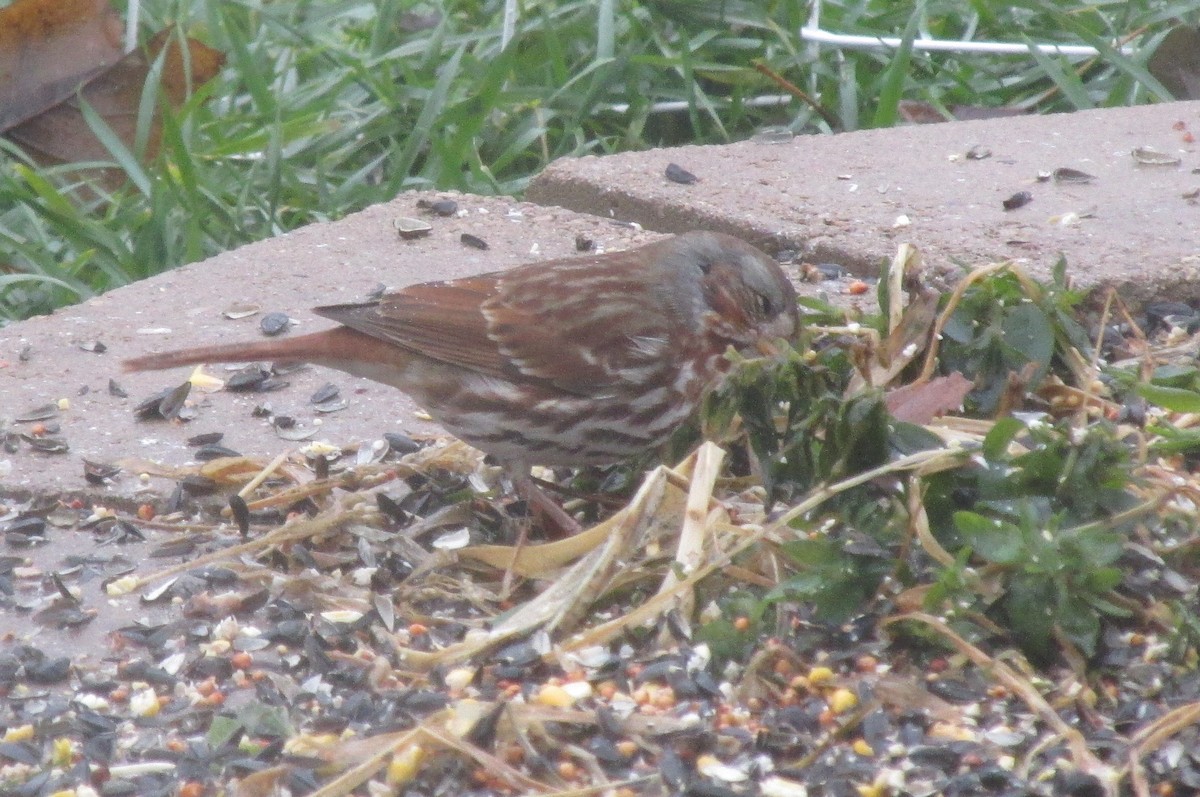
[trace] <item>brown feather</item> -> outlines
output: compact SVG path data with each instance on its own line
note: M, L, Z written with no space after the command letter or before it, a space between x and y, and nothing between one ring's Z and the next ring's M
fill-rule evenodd
M266 361L312 361L325 358L345 358L347 352L361 351L365 355L386 353L368 336L347 328L335 328L329 330L288 338L213 345L150 354L124 360L121 367L125 372L156 370L207 363Z
M386 295L377 302L317 307L315 313L373 337L436 360L496 377L510 379L517 374L488 336L486 319L480 310L480 303L496 292L499 274L487 274L449 282L437 282L414 285Z

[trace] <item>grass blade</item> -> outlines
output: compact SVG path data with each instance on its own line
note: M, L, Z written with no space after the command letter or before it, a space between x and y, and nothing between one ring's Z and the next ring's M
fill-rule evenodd
M131 182L143 196L150 197L152 190L152 181L139 160L128 148L116 133L85 99L80 95L78 99L81 113L89 128L108 151Z
M901 37L900 47L895 50L880 82L877 106L871 122L872 127L889 127L895 124L898 117L898 105L903 96L912 56L912 45L918 31L920 19L924 13L925 3L918 3L910 15Z

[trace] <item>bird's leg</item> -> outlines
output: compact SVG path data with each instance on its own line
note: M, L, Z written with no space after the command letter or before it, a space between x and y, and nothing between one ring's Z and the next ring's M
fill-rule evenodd
M531 476L527 475L514 482L514 489L526 501L530 515L550 538L559 539L578 534L583 530L581 525L563 509L561 505L538 485Z
M536 522L550 538L560 539L581 532L583 528L558 503L541 489L532 477L528 466L518 463L509 465L506 469L513 485L514 492L526 502L527 514L518 520L518 535L513 547L513 563L517 560L527 540L531 526ZM501 582L500 596L507 598L511 593L513 572L511 564L506 570Z
M577 534L582 531L581 525L563 509L561 505L541 488L531 474L529 466L522 462L504 464L506 473L512 483L514 492L527 503L529 518L539 526L548 537L558 539Z

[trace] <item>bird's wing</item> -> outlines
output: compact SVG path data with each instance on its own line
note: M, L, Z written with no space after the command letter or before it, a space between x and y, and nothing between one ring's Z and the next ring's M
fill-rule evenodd
M655 308L640 260L621 253L544 263L452 281L419 284L388 294L373 303L316 308L315 312L357 330L434 359L510 381L543 381L562 391L598 398L631 381L641 381L656 368L668 346L667 320Z
M315 308L313 312L356 330L426 357L500 378L512 379L513 371L497 345L487 334L487 323L480 306L496 292L497 274L486 275L453 281L418 284L385 295L376 301L357 304L334 305Z
M656 368L668 346L668 328L637 262L609 254L600 269L576 261L517 280L505 281L499 294L483 306L490 333L504 355L527 377L548 380L561 390L595 398L643 381Z

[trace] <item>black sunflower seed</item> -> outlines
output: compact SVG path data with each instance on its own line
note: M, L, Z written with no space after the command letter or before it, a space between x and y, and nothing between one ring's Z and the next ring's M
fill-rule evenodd
M452 216L456 214L458 210L458 205L456 201L451 199L441 199L436 201L419 200L417 204L420 208L425 209L436 215L446 217Z
M229 498L229 505L233 516L242 536L247 536L249 533L250 517L250 511L245 501L240 495L234 494Z
M141 420L149 420L159 418L170 419L177 416L191 388L191 382L186 382L176 387L165 389L145 399L135 406L134 411L135 416Z
M34 450L43 453L47 453L56 454L65 453L69 450L69 446L66 440L60 437L57 437L21 435L21 438Z
M460 241L466 246L480 250L489 250L489 245L483 239L468 233L462 233L460 236Z
M84 458L83 461L85 479L92 484L101 484L117 475L120 471L119 467L106 463L95 462Z
M229 448L221 445L210 444L199 447L193 454L194 458L200 462L205 462L224 457L236 457L241 456L240 453Z
M45 684L60 682L68 677L72 661L67 657L57 657L57 658L40 661L35 664L26 662L26 676L31 682Z
M385 432L382 437L387 441L390 451L402 455L415 452L421 448L421 445L408 436L401 433L391 432Z
M698 182L698 178L693 174L675 163L669 163L665 170L665 176L669 181L685 185L690 185Z
M819 263L814 266L815 270L820 274L823 280L835 280L844 278L848 275L848 271L841 265L833 263Z
M286 313L278 312L272 312L265 315L260 321L260 328L263 333L268 336L274 336L279 334L285 330L289 325L292 322Z
M393 224L401 238L407 240L413 240L428 235L432 230L432 226L423 220L403 217L394 220Z
M184 492L192 496L198 496L210 494L216 491L219 485L214 480L207 477L196 474L191 474L183 478L179 483Z
M17 423L26 423L43 421L56 416L59 412L57 404L49 403L28 410L18 415L13 421Z
M1030 203L1033 199L1032 194L1027 191L1020 191L1005 199L1002 203L1004 210L1009 211L1020 208Z
M190 382L185 382L166 393L158 408L158 413L165 419L170 420L180 415L191 388Z
M1067 167L1062 167L1054 170L1053 174L1053 178L1056 182L1065 183L1072 183L1083 184L1091 182L1095 179L1094 175L1075 169Z
M320 404L328 402L337 397L340 391L338 387L332 383L327 383L312 394L309 400L310 404Z
M257 385L257 390L261 392L272 392L284 389L290 385L289 381L273 377L269 377Z
M4 529L5 534L19 535L29 537L43 537L47 526L46 520L42 516L32 515L26 515L8 522Z
M245 367L233 373L225 382L225 389L234 392L259 390L262 384L266 381L271 373L260 364L255 364Z
M119 543L142 542L146 539L145 534L137 527L128 521L118 518L111 529L113 541Z

